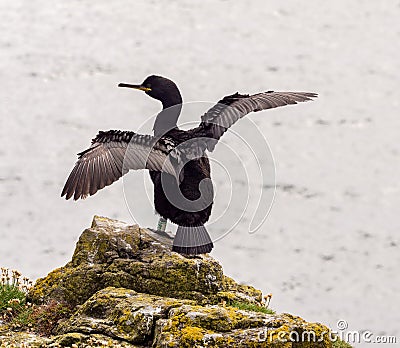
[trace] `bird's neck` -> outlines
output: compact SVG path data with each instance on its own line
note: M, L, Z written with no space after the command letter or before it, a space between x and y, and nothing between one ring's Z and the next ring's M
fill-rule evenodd
M161 136L173 129L177 127L177 123L182 107L182 99L180 94L172 98L168 98L168 100L162 100L163 109L157 116L153 128L155 136Z
M178 89L172 93L166 98L161 98L160 100L163 106L163 110L164 110L171 107L182 104L182 98Z

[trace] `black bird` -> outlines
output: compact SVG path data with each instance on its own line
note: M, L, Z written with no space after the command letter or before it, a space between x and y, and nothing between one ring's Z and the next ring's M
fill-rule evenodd
M210 217L213 200L213 188L210 175L210 165L205 151L212 151L220 138L232 125L242 117L251 112L307 101L318 96L314 93L300 92L277 92L271 91L250 95L236 93L225 97L203 115L198 127L185 131L178 128L177 123L181 110L182 98L178 88L174 82L166 78L152 75L139 85L120 83L119 86L141 90L151 97L161 101L163 109L158 115L153 126L154 136L137 134L131 131L112 130L99 133L92 141L90 148L78 154L78 160L69 176L62 192L62 196L75 199L84 198L111 184L132 169L148 169L154 185L154 202L156 211L160 216L159 229L164 230L167 219L179 226L171 249L183 254L198 254L211 252L213 245L212 241L204 226Z

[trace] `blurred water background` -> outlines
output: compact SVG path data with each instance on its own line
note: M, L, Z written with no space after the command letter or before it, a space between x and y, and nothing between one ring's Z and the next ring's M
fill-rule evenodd
M347 320L350 330L370 330L376 335L400 335L399 215L400 199L400 104L399 100L400 64L400 1L294 1L135 1L122 0L112 1L2 1L0 5L0 79L1 83L0 154L0 265L18 269L31 278L41 277L69 260L81 231L89 225L94 214L134 222L124 202L121 180L84 201L68 202L60 198L61 189L76 159L76 153L86 148L98 130L119 129L135 130L160 109L160 104L141 93L115 88L118 82L141 82L148 74L159 74L173 79L181 89L185 101L215 102L225 95L236 92L251 93L268 90L312 91L320 94L317 101L303 105L281 108L251 115L252 119L268 141L276 162L277 193L272 210L262 229L253 235L247 234L250 211L230 234L217 243L212 255L220 261L229 276L273 294L272 307L279 312L291 312L312 321L324 322L334 328L339 319ZM143 188L143 173L132 173L128 175L132 192ZM153 225L158 221L151 209L140 209L140 198L136 214ZM217 191L224 192L226 181L220 180L217 169L215 179ZM216 212L224 205L224 195L216 195ZM233 148L240 154L241 146L232 138L227 138ZM227 226L215 224L212 233L222 233ZM241 190L240 182L235 182L234 189Z

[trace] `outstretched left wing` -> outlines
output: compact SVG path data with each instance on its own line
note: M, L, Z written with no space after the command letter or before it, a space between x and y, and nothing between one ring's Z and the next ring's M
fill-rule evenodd
M147 169L157 171L162 171L176 176L175 170L168 155L174 149L175 145L172 140L165 138L157 138L150 135L143 135L128 131L119 131L111 130L104 132L100 131L96 137L92 140L92 145L86 150L78 154L78 159L66 182L61 195L69 199L73 196L75 200L95 194L99 190L113 183L125 174L130 170Z

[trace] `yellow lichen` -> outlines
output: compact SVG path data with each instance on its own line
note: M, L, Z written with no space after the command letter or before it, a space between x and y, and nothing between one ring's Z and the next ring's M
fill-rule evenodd
M198 343L203 339L205 331L205 330L201 328L193 326L189 326L184 328L181 330L180 338L180 342L182 347L193 347L194 343Z
M225 291L219 291L217 294L218 297L222 300L235 300L236 298L235 294L231 292Z

